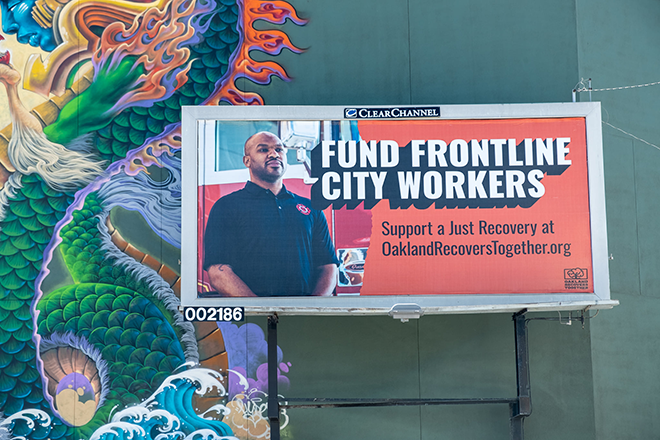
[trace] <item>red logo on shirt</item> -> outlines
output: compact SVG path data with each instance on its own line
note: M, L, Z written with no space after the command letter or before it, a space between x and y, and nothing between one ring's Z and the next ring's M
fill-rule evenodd
M310 208L302 204L299 204L295 207L304 215L309 215L311 211Z

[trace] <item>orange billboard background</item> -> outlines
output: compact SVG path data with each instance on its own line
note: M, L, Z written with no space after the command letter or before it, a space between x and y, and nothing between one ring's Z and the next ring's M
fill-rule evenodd
M570 137L568 158L572 163L561 175L545 175L541 181L546 191L531 207L438 209L432 206L427 209L389 209L389 201L383 200L371 209L372 225L369 249L364 268L364 280L359 295L476 294L559 293L592 293L593 288L587 160L585 118L544 119L395 121L358 121L360 137L365 140L395 140L402 147L414 139L442 139L448 143L455 139L515 139L518 144L524 139ZM386 225L421 226L416 230L426 234L400 237L385 235ZM410 255L410 246L438 246L436 242L441 242L441 255ZM516 230L516 234L490 233L500 229L482 225L505 225ZM406 255L392 255L394 247L406 249ZM480 255L466 255L466 249L480 248ZM482 255L489 244L494 251L492 255ZM512 255L507 257L507 244ZM450 231L452 225L461 227ZM443 226L444 235L438 234ZM529 225L525 228L513 225ZM532 224L536 229L532 235Z

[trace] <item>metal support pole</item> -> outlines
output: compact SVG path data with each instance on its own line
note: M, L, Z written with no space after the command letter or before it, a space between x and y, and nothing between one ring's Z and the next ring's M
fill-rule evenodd
M279 416L280 410L278 396L278 377L277 332L278 316L275 314L268 316L268 409L267 413L270 424L270 435L271 440L280 440L280 423Z
M527 310L523 310L513 315L515 334L516 365L517 381L517 401L509 406L511 415L510 421L511 435L512 440L524 440L524 418L531 415L531 390L529 368L529 355L527 335L527 322L525 316Z

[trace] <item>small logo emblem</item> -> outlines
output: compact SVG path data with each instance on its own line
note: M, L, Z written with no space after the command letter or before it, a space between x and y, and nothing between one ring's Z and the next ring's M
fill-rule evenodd
M304 215L309 215L311 211L312 210L308 207L302 204L299 204L295 207Z
M565 289L570 290L589 290L589 284L588 269L576 267L577 268L572 268L564 269L564 281Z
M357 116L357 109L351 108L347 108L349 109L345 109L345 118L356 118Z
M564 269L564 278L567 279L587 279L588 277L588 271L587 269L579 268L572 268L570 269Z

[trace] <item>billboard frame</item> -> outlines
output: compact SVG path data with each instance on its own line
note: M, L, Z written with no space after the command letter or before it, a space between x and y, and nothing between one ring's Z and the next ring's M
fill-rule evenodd
M198 298L197 291L197 211L198 156L198 120L250 121L297 120L345 120L344 110L361 106L183 106L182 111L182 219L181 298L183 306L242 306L249 315L268 315L274 313L285 315L388 315L398 305L418 305L422 314L487 313L512 313L525 309L529 311L562 311L612 308L619 302L610 298L604 178L600 102L583 103L513 104L479 105L440 105L440 117L426 119L451 120L483 119L584 118L586 127L589 198L594 293L582 294L553 293L549 294L468 294L360 296L308 297L212 298ZM394 106L368 106L373 109L390 108Z

